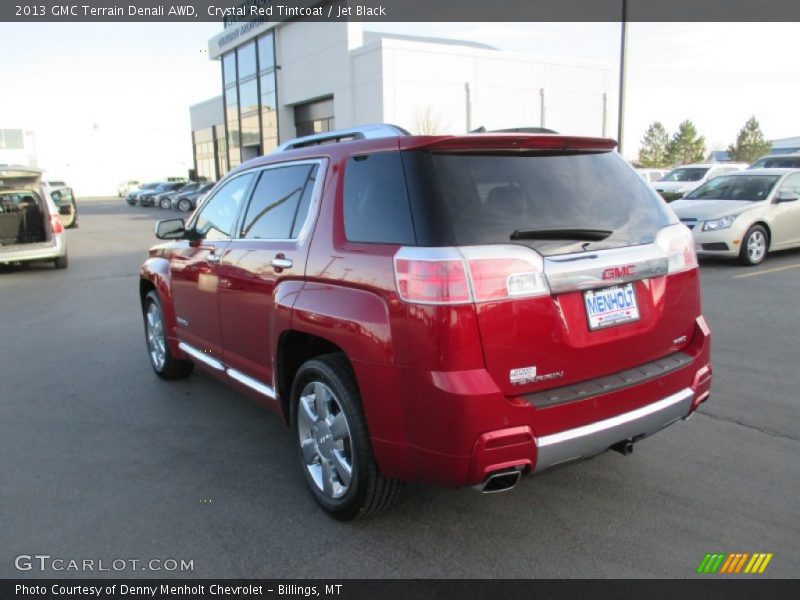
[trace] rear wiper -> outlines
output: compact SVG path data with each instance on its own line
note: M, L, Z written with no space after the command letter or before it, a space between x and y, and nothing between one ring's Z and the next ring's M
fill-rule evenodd
M515 240L527 239L550 240L578 240L601 241L612 235L613 231L609 230L574 228L566 228L564 229L547 229L525 230L516 230L511 234L510 239Z

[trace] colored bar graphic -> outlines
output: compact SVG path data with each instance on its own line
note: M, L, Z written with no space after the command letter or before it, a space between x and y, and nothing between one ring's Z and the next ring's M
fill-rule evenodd
M759 574L763 573L774 555L771 553L707 553L698 566L696 572L700 574L740 574L744 567L744 574Z

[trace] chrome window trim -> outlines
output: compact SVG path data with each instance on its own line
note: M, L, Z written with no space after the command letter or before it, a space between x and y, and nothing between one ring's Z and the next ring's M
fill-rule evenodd
M324 158L314 158L285 161L257 167L246 172L258 171L254 186L250 191L246 205L242 210L236 225L236 237L231 238L230 242L280 242L284 243L291 242L303 242L312 226L316 221L321 203L322 191L327 173L328 159ZM245 218L260 178L264 171L285 167L304 165L307 164L317 164L318 168L311 198L305 220L296 238L245 238L241 236Z

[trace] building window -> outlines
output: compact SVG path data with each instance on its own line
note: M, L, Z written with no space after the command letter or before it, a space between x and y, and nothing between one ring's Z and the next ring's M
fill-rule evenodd
M234 85L236 81L236 58L234 53L231 52L223 56L222 64L223 66L223 78L224 86Z
M272 32L270 32L265 35L260 37L258 41L259 67L260 71L266 71L274 68L275 64L274 55L274 36Z
M294 112L296 131L297 137L334 130L333 97L326 99L307 103L295 106Z
M245 79L256 74L256 53L255 42L250 42L239 47L237 51L238 59L238 78L241 80Z
M216 162L214 132L214 128L211 127L194 132L194 148L197 179L201 181L215 181L217 177L216 170Z

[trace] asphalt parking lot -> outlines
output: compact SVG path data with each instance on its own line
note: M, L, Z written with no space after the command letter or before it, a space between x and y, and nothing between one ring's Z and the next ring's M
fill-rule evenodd
M315 506L298 467L288 431L277 416L200 372L181 382L163 382L154 376L146 357L137 292L138 269L152 243L153 221L176 212L130 206L115 198L80 202L80 229L69 231L70 268L60 272L47 265L0 269L2 315L0 357L0 577L106 575L102 573L17 571L14 558L22 554L46 554L63 559L192 559L193 572L118 572L111 575L140 576L322 578L391 577L692 577L706 552L770 552L775 555L762 577L796 577L800 566L800 313L800 250L777 254L754 270L723 261L701 262L705 314L713 330L714 384L711 397L696 416L640 443L629 458L611 452L592 460L525 479L512 493L488 495L410 484L392 510L378 518L353 524L335 522Z

